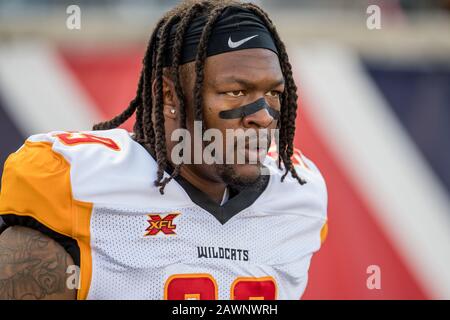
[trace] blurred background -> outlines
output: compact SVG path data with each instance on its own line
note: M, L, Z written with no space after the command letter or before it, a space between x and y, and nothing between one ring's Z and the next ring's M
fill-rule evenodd
M335 0L260 0L255 2L268 11L287 47L299 90L299 115L297 121L296 144L306 156L315 162L326 179L329 195L329 233L321 250L313 258L304 299L450 299L450 0L375 1ZM55 130L89 130L94 122L113 117L126 107L135 94L145 48L157 18L179 1L109 0L64 1L60 0L0 0L0 171L8 154L15 151L28 135ZM379 270L380 288L370 288L372 270ZM72 17L80 9L80 28L74 28ZM131 131L133 119L123 126Z

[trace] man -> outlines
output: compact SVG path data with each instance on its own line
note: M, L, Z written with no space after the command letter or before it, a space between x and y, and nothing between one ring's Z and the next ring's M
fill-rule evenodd
M324 181L316 166L293 148L297 102L296 88L285 48L268 16L256 5L230 1L187 1L174 8L159 21L148 44L136 96L124 112L112 120L98 124L89 132L54 132L32 136L5 162L0 199L0 213L8 228L0 235L0 299L36 298L42 299L299 299L304 292L311 255L319 249L326 225L327 194ZM137 116L133 134L116 128L135 112ZM237 140L249 132L256 132L240 148ZM276 152L267 148L272 140L277 137ZM226 135L229 131L238 133L230 140ZM258 140L257 148L251 147L253 140ZM238 162L239 153L246 161Z

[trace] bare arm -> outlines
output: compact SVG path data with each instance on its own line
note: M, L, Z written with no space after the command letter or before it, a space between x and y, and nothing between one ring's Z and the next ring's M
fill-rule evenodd
M57 242L38 231L29 228L18 226L8 227L4 232L0 234L0 300L5 299L21 300L22 299L45 299L45 300L64 299L71 300L76 299L76 290L68 288L66 284L67 277L70 276L66 272L68 266L74 264L71 256Z

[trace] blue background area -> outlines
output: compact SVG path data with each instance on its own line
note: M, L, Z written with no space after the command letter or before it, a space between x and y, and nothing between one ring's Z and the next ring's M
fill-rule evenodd
M450 194L450 70L450 65L446 64L428 63L401 65L390 65L383 62L365 61L366 68L401 123L406 130Z

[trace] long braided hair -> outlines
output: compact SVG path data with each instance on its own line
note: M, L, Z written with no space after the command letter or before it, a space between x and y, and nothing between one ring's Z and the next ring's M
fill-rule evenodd
M186 118L185 98L182 88L180 76L180 64L184 35L194 18L201 15L208 18L203 29L197 52L195 63L196 78L194 88L194 119L199 121L203 120L202 88L204 76L204 66L207 53L207 44L215 23L225 9L231 6L249 9L263 21L273 38L279 53L280 64L285 81L285 89L281 96L281 114L277 126L279 130L278 150L279 166L283 163L285 167L285 172L281 178L282 182L289 171L300 184L306 183L297 174L291 159L294 152L293 142L295 131L295 122L297 110L297 88L293 79L292 70L284 44L281 40L274 25L266 13L259 7L251 3L242 3L235 0L189 0L183 2L171 10L159 20L150 38L143 60L143 65L135 97L124 111L113 119L93 125L93 130L108 130L119 126L136 112L136 121L133 128L135 140L141 144L155 157L158 165L157 178L154 184L159 187L162 194L167 183L180 172L181 164L176 166L169 177L164 178L164 172L168 165L163 108L163 69L165 57L168 53L168 40L171 28L175 25L176 29L175 38L172 50L171 76L174 81L175 90L180 106L180 118L182 128L186 128ZM152 95L152 85L155 81L154 93ZM153 112L155 123L151 120Z

